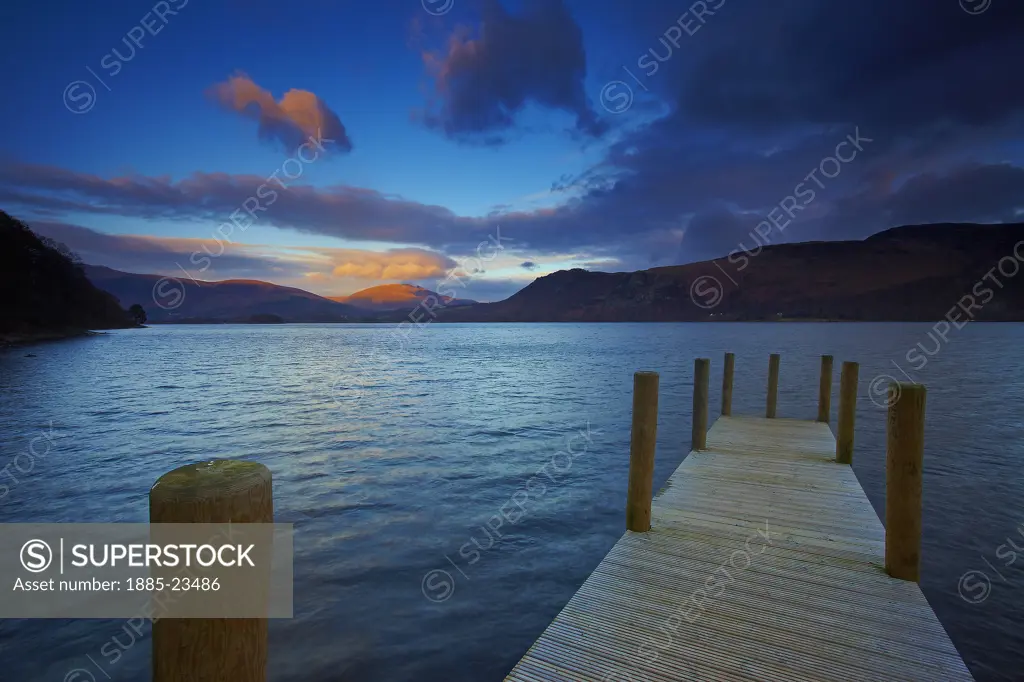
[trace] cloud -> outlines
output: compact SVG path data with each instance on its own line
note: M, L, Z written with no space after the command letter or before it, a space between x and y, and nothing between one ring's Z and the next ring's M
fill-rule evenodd
M1023 61L1024 4L996 1L983 15L968 15L954 2L865 0L850 7L782 0L769 6L747 0L729 0L646 84L664 106L656 119L647 112L618 129L601 159L575 177L551 178L560 204L531 210L500 209L485 217L461 216L446 208L355 186L268 185L274 201L264 200L259 223L310 234L440 252L452 258L471 254L499 228L514 259L507 270L522 275L526 256L543 267L556 255L573 254L573 261L626 271L725 255L836 151L837 144L858 131L872 140L835 176L814 187L814 199L774 241L859 238L904 223L1019 220L1024 186L1024 91L1015 84L1012 66ZM578 114L591 110L582 90L586 64L580 30L560 2L529 3L521 14L511 15L491 0L478 36L458 35L443 55L433 57L440 102L433 123L451 135L508 135L529 102ZM0 202L56 221L69 214L223 223L268 181L260 176L201 172L176 180L135 175L104 177L48 166L0 161ZM678 5L664 0L624 8L620 39L647 47L679 17ZM622 121L637 113L637 106L619 116Z
M320 285L339 280L373 280L377 283L439 277L458 265L456 261L440 253L411 248L376 251L322 247L286 247L239 243L225 244L214 239L203 239L109 234L73 224L36 220L28 222L33 230L65 244L88 264L101 265L128 272L166 274L212 280L235 278L264 279L274 281L303 279Z
M60 241L80 256L85 263L105 266L127 272L146 274L154 273L210 279L251 278L258 279L299 277L309 266L305 257L272 247L239 243L224 245L213 239L183 238L108 234L85 227L66 223L25 219L34 232Z
M755 249L757 245L750 236L755 227L763 219L757 214L738 213L724 206L710 208L695 215L689 220L679 246L678 262L696 262L718 258L740 248Z
M444 207L422 204L366 189L343 186L320 188L300 184L277 190L274 203L258 215L261 224L349 240L422 247L457 257L492 250L497 234L508 252L529 250L538 263L547 255L573 253L578 262L613 264L619 271L714 257L727 253L729 242L747 233L746 226L759 221L813 171L852 130L804 136L770 155L738 146L712 157L691 140L662 134L673 123L666 119L630 141L639 151L625 158L612 151L606 170L615 177L603 185L595 183L580 196L554 208L496 214L485 219L459 216ZM817 194L814 201L776 241L860 237L897 225L950 219L985 221L1014 218L1024 195L1024 170L1012 164L931 165L926 173L912 165L913 152L899 146L868 146ZM45 166L0 164L0 199L41 215L72 211L102 215L199 221L227 225L226 235L232 234L228 217L254 195L265 177L198 173L181 180L135 176L106 179ZM896 177L886 169L901 168Z
M334 264L331 274L337 277L345 277L383 281L401 281L428 278L440 276L457 265L455 261L440 254L418 249L394 249L382 252L331 250L330 255Z
M882 201L882 207L896 223L977 221L984 222L1009 222L1022 219L1020 214L1024 209L1024 169L1008 164L984 165L970 164L940 174L928 173L914 176Z
M325 147L349 153L352 149L352 143L339 117L315 94L306 90L292 89L286 92L279 102L275 100L272 94L259 86L245 74L236 74L224 82L216 84L209 89L209 96L226 109L258 122L258 134L261 139L280 143L289 153L305 142L320 139L332 141Z
M467 28L460 28L451 36L443 53L424 53L424 60L428 71L434 78L435 92L424 118L425 123L453 139L498 144L505 141L504 135L516 125L516 118L530 103L575 114L577 131L589 136L601 136L608 127L597 116L585 94L583 84L587 69L582 31L561 0L526 3L521 15L510 14L498 0L485 0L481 26L475 39Z
M883 136L914 132L938 122L975 126L1000 124L1024 106L1024 94L1012 65L1024 62L1024 5L1018 2L996 2L983 14L971 17L956 2L864 0L854 3L807 3L799 0L759 3L742 0L722 9L689 45L686 62L672 88L675 101L692 121L715 126L729 125L745 129L843 123L862 125Z
M348 186L322 188L288 183L286 188L262 176L215 173L197 173L177 181L168 178L131 175L106 178L49 166L15 163L0 163L0 201L23 206L34 211L56 211L211 222L227 225L226 235L231 235L230 216L249 200L259 197L254 214L261 223L299 231L356 240L470 248L487 239L490 228L486 221L459 217L446 208L421 204L368 189ZM248 218L243 210L239 216Z
M859 238L897 224L949 221L1019 220L1024 189L1024 93L1015 67L1024 62L1024 3L996 0L984 14L970 16L953 0L865 0L853 3L811 3L801 0L707 2L715 11L695 35L681 35L673 56L650 78L634 61L653 47L666 54L661 37L688 7L664 0L627 3L571 2L586 11L587 45L565 2L488 2L480 26L457 34L427 61L435 77L426 121L450 138L508 139L532 121L535 109L570 119L586 130L602 85L613 78L630 82L638 99L632 108L614 118L616 129L582 157L599 159L574 177L550 177L554 194L538 210L499 210L484 219L359 186L268 185L266 177L209 172L184 176L98 175L49 166L0 162L0 206L54 223L80 221L101 227L106 215L134 219L142 232L151 218L207 237L265 186L258 222L285 230L389 247L418 248L453 258L471 254L500 226L511 253L500 275L525 278L571 262L603 269L628 270L720 256L748 241L749 232L858 127L874 142L817 191L812 203L777 240ZM276 143L289 144L328 119L328 107L314 95L277 97L239 74L214 88L214 98ZM282 276L339 288L359 279L333 276L335 267L359 275L360 260L332 260L330 254L230 247L212 266L217 275L262 278ZM106 248L93 235L90 248L120 269L172 269L201 244L145 240ZM623 65L644 80L645 92L623 73ZM349 149L348 134L324 133ZM386 266L374 261L368 268L383 277ZM536 271L521 266L524 261L541 265ZM660 105L643 110L645 97ZM414 260L407 268L431 267Z
M537 263L530 261L525 262L521 263L520 267L526 270L531 271L537 269Z
M415 282L416 284L435 291L443 289L447 292L454 292L455 298L485 302L500 301L508 298L522 289L529 283L516 280L492 279L473 277L473 278L461 280L461 284L457 284L455 280L445 283L434 280Z
M137 274L157 274L186 279L217 281L229 279L254 279L307 290L326 296L347 295L376 284L410 282L435 290L443 286L455 289L459 297L483 301L502 300L528 284L521 280L470 276L459 268L457 278L449 280L447 273L460 264L443 254L420 249L394 249L382 252L321 247L285 247L238 243L222 246L215 240L108 234L78 225L29 219L28 224L36 233L63 242L86 263ZM191 261L195 253L200 263L209 262L208 268Z

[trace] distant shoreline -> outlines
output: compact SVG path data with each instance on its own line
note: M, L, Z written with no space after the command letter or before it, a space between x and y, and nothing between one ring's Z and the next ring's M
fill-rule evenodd
M0 333L0 348L24 345L48 341L53 341L86 336L97 336L103 334L101 332L79 329L74 330L48 331L21 333Z
M106 335L108 331L81 329L54 330L16 333L10 332L0 332L0 349L29 345L37 343L64 340L75 338L101 336ZM145 328L149 325L143 325L136 327L123 327L127 329L138 328Z

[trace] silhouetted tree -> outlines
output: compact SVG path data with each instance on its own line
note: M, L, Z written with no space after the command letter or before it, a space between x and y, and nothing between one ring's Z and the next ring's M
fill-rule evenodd
M80 259L64 245L54 240L36 235L27 225L0 210L0 298L2 309L0 316L0 333L31 333L41 331L120 328L129 326L131 322L115 297L95 287L84 274Z
M138 325L144 325L147 320L147 315L143 307L139 304L133 304L128 311L129 317Z

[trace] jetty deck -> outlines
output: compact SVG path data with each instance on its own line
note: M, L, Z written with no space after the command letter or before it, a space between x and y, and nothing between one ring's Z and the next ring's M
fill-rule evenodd
M823 421L721 416L701 442L695 426L695 447L651 503L649 531L627 531L506 679L524 682L576 681L633 682L676 680L836 680L841 682L891 680L973 680L970 673L916 583L920 495L918 489L918 538L910 537L914 579L897 579L900 556L887 561L885 530L849 465L837 463L836 442L828 425L827 397ZM890 414L890 450L909 430ZM638 403L635 399L630 493L637 461ZM700 401L707 397L705 370L703 390L695 385L695 425L699 422ZM727 358L729 393L731 402L731 365ZM890 494L893 490L892 456L890 451ZM773 397L769 395L769 415L774 413ZM831 361L828 357L829 389L831 394ZM895 527L904 520L894 517L889 524ZM851 393L856 402L856 372ZM923 433L923 389L920 406Z

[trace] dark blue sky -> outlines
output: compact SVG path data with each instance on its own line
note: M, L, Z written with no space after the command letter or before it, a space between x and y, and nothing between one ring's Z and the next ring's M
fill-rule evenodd
M256 278L337 295L385 282L410 281L430 287L501 230L503 250L473 262L465 296L488 300L504 297L540 275L567 267L628 270L700 260L755 246L749 232L771 217L771 242L856 238L902 223L1015 220L1024 215L1024 6L1017 0L866 0L811 3L788 0L711 0L679 3L662 0L381 0L364 2L227 0L13 3L0 10L7 37L2 47L9 100L0 114L4 138L0 170L0 207L66 243L88 262L126 270L211 279Z

